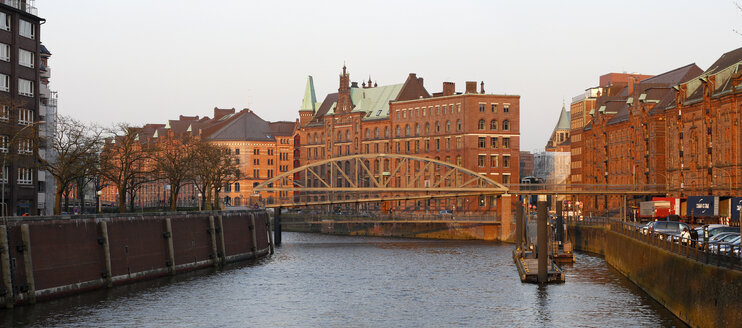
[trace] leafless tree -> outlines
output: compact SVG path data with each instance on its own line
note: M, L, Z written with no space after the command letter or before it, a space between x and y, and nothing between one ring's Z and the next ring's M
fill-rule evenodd
M107 139L102 151L100 161L101 175L119 190L118 199L119 212L126 212L127 195L131 196L132 206L134 197L143 184L153 180L152 152L149 144L140 142L139 135L141 128L133 127L123 123L116 125L110 132L114 135Z
M233 156L227 153L227 148L211 144L203 140L194 140L192 144L192 149L194 150L193 157L191 164L192 168L192 180L201 194L201 201L205 210L218 209L219 192L224 184L236 181L238 173L238 167Z
M169 136L163 138L158 143L154 152L154 163L157 176L168 183L170 187L170 211L176 211L178 196L181 188L187 181L192 180L193 170L192 162L194 157L194 144L191 137L186 136L181 138Z

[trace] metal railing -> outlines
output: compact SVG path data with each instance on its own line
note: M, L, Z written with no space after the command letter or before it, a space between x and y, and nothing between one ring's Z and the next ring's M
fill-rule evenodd
M630 222L624 222L614 218L598 217L592 217L581 220L567 221L580 225L603 225L608 227L612 231L633 239L637 240L654 247L658 247L683 257L697 261L705 264L737 270L742 270L742 251L740 245L735 243L712 241L704 242L703 238L696 240L681 237L675 234L665 233L643 229L641 224Z
M465 222L491 222L495 223L500 222L500 218L494 215L474 214L442 214L432 213L428 214L422 213L412 213L396 212L392 213L370 212L350 212L334 213L307 211L299 212L287 212L282 216L302 220L307 222L328 221L398 221L402 222L417 221Z

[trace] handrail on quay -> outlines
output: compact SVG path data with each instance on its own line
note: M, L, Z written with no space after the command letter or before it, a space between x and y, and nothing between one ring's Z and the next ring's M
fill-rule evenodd
M739 245L727 242L709 241L704 243L703 239L693 240L675 235L642 229L641 226L631 222L624 222L614 218L602 217L590 217L579 220L567 220L566 222L581 225L600 225L605 226L611 231L642 242L651 246L658 247L675 254L701 263L742 271L742 251Z

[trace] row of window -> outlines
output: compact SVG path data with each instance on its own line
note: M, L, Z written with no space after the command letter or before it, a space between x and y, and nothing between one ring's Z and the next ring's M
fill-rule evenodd
M454 107L453 103L448 105L435 105L435 111L433 110L433 106L412 109L403 109L395 111L396 119L406 119L409 112L409 118L413 119L416 117L420 118L421 117L437 115L441 115L441 108L443 115L450 114L454 114ZM456 104L457 112L461 112L461 104Z
M27 109L18 109L18 124L23 125L29 125L33 123L34 117L34 111ZM8 106L4 105L0 107L0 122L10 122L10 111Z
M490 155L490 168L498 168L502 163L502 168L510 168L510 155L503 155L501 164L499 155ZM482 168L486 167L487 159L487 155L478 155L478 167Z
M31 185L33 182L33 168L18 168L17 184L22 185ZM3 168L2 176L0 176L0 180L3 184L8 182L8 168L7 166Z
M19 35L31 39L35 39L35 28L34 24L23 19L19 19ZM0 29L8 31L11 31L11 16L4 12L0 12Z
M35 60L35 56L34 52L33 52L18 48L18 63L23 66L31 68L34 68ZM0 60L10 62L10 45L4 43L0 43Z
M497 113L498 104L496 103L491 103L490 105L491 111L491 113ZM480 113L482 113L486 112L486 103L480 103L479 105L479 109ZM503 107L503 113L509 113L509 104L504 104Z
M23 96L34 97L34 82L29 80L18 78L18 94ZM9 92L10 88L10 84L11 80L9 75L0 73L0 91Z
M28 155L33 153L33 141L30 139L24 139L19 141L18 146L18 154ZM0 152L4 153L8 153L9 149L9 135L0 135Z
M268 149L267 150L267 155L271 156L274 155L274 149L270 148ZM254 148L253 151L253 155L260 155L260 149L258 148ZM239 148L235 148L234 150L234 154L236 155L240 155L240 150ZM232 150L228 148L226 151L227 154L232 154Z
M499 144L498 140L501 140L501 145L503 149L509 149L510 147L510 138L508 137L501 137L503 138L499 139L496 137L491 137L490 140L490 147L494 149L495 149L499 148ZM485 137L479 137L478 140L478 148L481 149L487 148L487 138Z

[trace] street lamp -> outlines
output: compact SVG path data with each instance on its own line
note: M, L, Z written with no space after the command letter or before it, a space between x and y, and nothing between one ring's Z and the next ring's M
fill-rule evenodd
M100 190L97 191L98 199L98 213L101 213L101 199L102 191Z
M726 171L718 171L724 173L725 173L729 179L729 195L730 197L734 196L732 194L732 177L730 173ZM717 176L719 175L714 175Z
M37 121L27 125L19 130L7 143L7 155L3 156L1 169L2 171L2 176L4 181L0 181L2 186L0 188L0 202L2 205L2 210L3 224L7 226L7 205L5 201L5 185L10 182L8 175L9 175L9 170L7 173L5 170L6 164L6 160L11 151L11 147L14 142L19 135L25 130L31 127L41 124L45 124L45 121Z
M202 204L201 199L202 201L202 193L199 192L198 195L198 203L199 213L201 210Z

